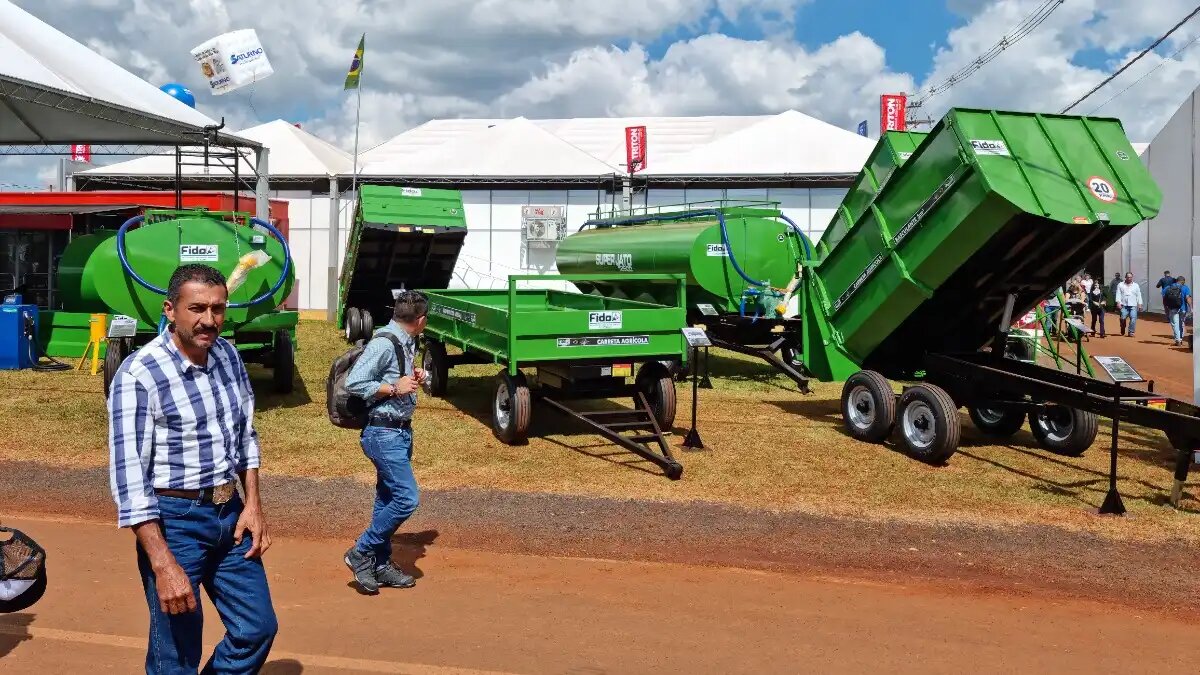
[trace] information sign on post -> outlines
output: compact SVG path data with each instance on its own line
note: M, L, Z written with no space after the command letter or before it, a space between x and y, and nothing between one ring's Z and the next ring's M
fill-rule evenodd
M694 348L711 346L711 342L703 329L691 327L686 327L681 329L690 347Z
M1141 382L1145 381L1135 369L1127 362L1123 358L1116 356L1093 356L1097 362L1106 372L1113 381L1118 383L1125 382Z

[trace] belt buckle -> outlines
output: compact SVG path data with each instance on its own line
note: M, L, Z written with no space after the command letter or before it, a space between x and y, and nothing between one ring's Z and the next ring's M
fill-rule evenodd
M229 481L225 483L214 487L212 495L212 503L219 505L224 504L231 500L235 492L235 481Z

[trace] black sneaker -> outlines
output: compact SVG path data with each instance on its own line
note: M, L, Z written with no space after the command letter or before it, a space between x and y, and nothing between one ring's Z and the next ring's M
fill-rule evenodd
M375 568L375 578L379 586L383 587L402 588L410 588L415 586L415 578L405 573L389 561L386 565Z
M379 585L375 573L375 560L373 555L360 553L355 547L351 547L344 556L344 562L354 575L354 580L364 592L372 594L379 592Z

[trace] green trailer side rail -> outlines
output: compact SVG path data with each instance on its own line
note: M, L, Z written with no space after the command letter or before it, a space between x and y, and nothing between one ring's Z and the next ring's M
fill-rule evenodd
M635 277L643 282L675 282L677 302L672 306L556 290L517 288L521 281L603 281L626 277L622 275L515 275L509 277L507 288L499 290L425 290L429 300L429 316L426 331L445 343L487 356L491 361L505 366L514 377L522 367L552 361L632 359L658 357L671 357L686 361L687 343L680 329L686 325L686 286L684 275L650 274Z

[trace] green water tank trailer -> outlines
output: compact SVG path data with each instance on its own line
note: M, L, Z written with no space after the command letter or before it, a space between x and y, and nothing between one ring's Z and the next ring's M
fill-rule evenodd
M753 305L753 292L762 288L746 279L762 282L778 290L786 287L797 275L798 263L807 244L780 215L776 208L688 205L681 211L660 217L653 214L593 220L558 244L557 262L560 274L685 274L687 279L687 300L690 311L700 304L709 304L720 313L738 313L748 290ZM672 283L631 280L574 283L583 292L663 304L669 303L677 289ZM763 313L773 306L772 301L764 299ZM721 219L729 239L722 236Z
M64 307L50 316L47 324L50 335L42 337L48 354L81 354L77 344L87 344L87 317L94 313L129 316L137 320L138 335L118 341L110 339L106 346L105 363L106 386L125 355L157 334L167 287L174 271L182 264L197 263L213 267L229 278L248 255L260 251L268 257L266 263L248 270L243 283L230 295L223 336L234 341L245 361L275 367L276 391L291 391L297 312L279 310L295 283L295 270L283 240L261 222L240 215L198 211L150 211L140 220L129 220L120 231L105 230L74 238L62 253L56 284Z

